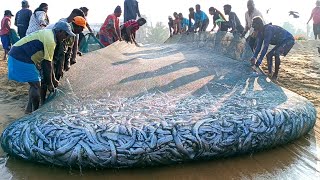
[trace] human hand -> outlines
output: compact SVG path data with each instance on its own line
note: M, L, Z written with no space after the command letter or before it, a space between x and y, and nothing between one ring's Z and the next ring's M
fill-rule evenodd
M244 31L240 36L242 38L244 38L246 34Z
M54 91L55 93L55 88L53 84L49 84L51 85L48 85L48 88L49 92L53 93Z
M52 82L55 88L59 86L59 81L55 79L53 79Z
M82 56L83 55L82 52L78 51L77 54L77 55Z
M252 57L250 61L252 67L253 66L254 66L256 62L256 58L254 57Z

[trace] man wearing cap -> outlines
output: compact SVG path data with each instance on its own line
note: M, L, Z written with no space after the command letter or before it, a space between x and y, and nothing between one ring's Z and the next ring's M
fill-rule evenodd
M16 13L15 22L15 27L16 25L18 29L18 33L20 37L21 38L22 38L26 36L26 32L28 28L30 19L31 15L32 17L32 12L29 8L29 4L28 1L24 1L26 0L22 1L22 9L20 10Z
M117 6L115 9L113 14L109 15L106 19L104 23L100 29L99 34L100 41L104 46L108 46L115 42L119 40L121 41L122 40L121 37L120 26L119 19L120 15L121 17L122 11L120 6Z
M64 71L68 71L70 69L70 65L76 63L76 58L78 50L78 36L74 36L76 37L69 37L64 41L60 43L57 43L57 45L54 52L53 63L54 67L53 69L55 76L56 79L59 80L63 77ZM86 21L84 18L84 13L79 9L74 9L69 16L70 17L60 19L59 21L65 22L69 24L74 34L78 34L81 33L86 26ZM41 104L45 103L47 91L48 88L45 84L41 86ZM50 25L46 28L48 29L52 29L51 25Z
M38 109L40 101L40 90L41 80L40 73L39 69L42 69L44 82L48 87L49 91L53 92L54 88L58 86L58 81L54 78L54 74L52 69L52 65L54 50L57 43L60 43L70 36L74 37L76 35L72 32L71 27L68 23L62 22L58 22L53 29L46 29L35 32L23 38L13 45L9 53L8 62L8 76L9 80L13 80L19 82L28 82L30 86L29 93L29 98L25 113L30 113L35 110Z
M75 37L71 37L66 40L64 44L63 42L64 49L59 51L62 53L65 52L65 60L63 64L62 65L64 70L67 71L70 69L70 65L75 64L76 62L76 58L78 50L78 42L79 37L77 36ZM60 19L59 21L61 21L69 23L71 27L73 32L76 34L80 34L86 27L86 22L84 12L79 9L74 9L68 17ZM59 75L63 77L63 74ZM58 47L61 48L61 46Z
M5 10L4 17L1 22L1 27L0 32L1 42L5 53L4 56L3 60L5 60L7 59L7 55L11 47L10 36L11 16L12 17L13 15L10 10Z

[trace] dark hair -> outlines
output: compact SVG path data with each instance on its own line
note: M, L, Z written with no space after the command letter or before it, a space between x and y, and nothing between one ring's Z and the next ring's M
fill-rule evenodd
M76 16L80 16L84 18L85 16L83 11L79 9L72 9L74 10L70 13L73 14Z
M44 8L49 6L48 5L47 3L41 3L39 7L36 9L34 11L35 16L37 15L35 13L39 11L44 11ZM49 18L46 13L46 19L49 25L50 20L49 22Z
M178 16L183 16L183 14L181 13L179 13Z
M24 1L20 2L22 3L22 8L29 8L29 4L28 1Z
M213 13L216 9L214 7L210 7L209 10L209 12L213 11Z
M200 4L198 4L195 6L200 8L201 7Z
M120 6L117 6L114 11L114 13L122 13L122 10Z
M49 6L48 5L47 3L41 3L38 8L35 9L34 13L36 13L38 11L44 11L44 8Z
M194 8L192 7L188 9L190 10L188 11L194 11Z
M225 7L224 8L230 9L230 11L232 7L230 6L232 5L227 4L223 6Z
M146 19L145 18L141 18L136 21L140 24L139 22L141 22L143 26L146 22L147 23Z
M86 7L80 7L79 9L83 11L85 13L89 11L90 10Z
M253 0L248 0L247 4L255 5Z
M262 18L259 16L257 16L253 18L252 23L253 24L257 24L261 26L265 25L264 24Z

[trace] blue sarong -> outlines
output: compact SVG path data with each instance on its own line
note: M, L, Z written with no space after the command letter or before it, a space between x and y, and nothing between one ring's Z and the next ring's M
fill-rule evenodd
M18 60L9 55L8 58L8 78L9 80L13 80L19 82L40 82L41 80L40 72L39 71L36 67L35 64L26 63Z
M1 42L4 50L5 50L9 51L11 47L10 37L8 33L7 35L2 35L0 36L1 38Z

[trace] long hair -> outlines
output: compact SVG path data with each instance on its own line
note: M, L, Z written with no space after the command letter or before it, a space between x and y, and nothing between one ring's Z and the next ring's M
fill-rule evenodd
M44 11L44 8L49 6L48 5L47 3L41 3L39 7L34 10L34 14L35 13L38 11Z
M41 3L39 7L34 10L34 15L36 18L36 12L40 11L44 11L44 8L49 6L48 5L47 3ZM49 25L49 19L47 15L47 12L46 15L46 19Z

